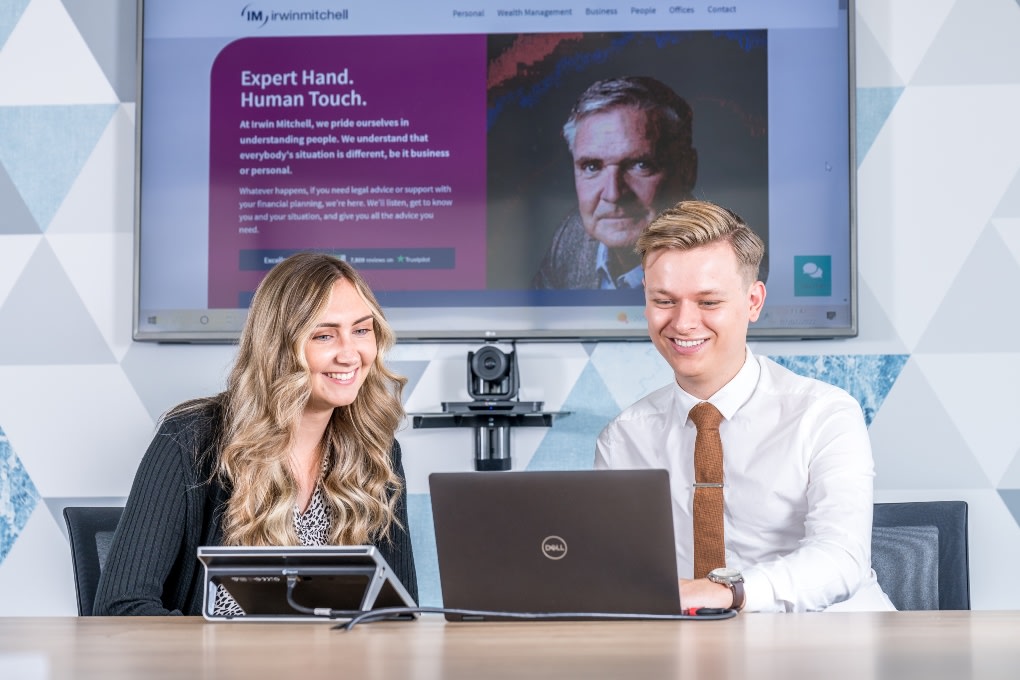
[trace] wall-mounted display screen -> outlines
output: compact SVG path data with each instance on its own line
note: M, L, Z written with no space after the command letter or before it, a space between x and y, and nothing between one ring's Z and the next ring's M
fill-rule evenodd
M732 4L579 2L516 4L403 0L367 2L145 0L139 4L140 50L137 147L135 340L225 342L237 340L254 289L270 267L294 251L323 250L348 260L368 278L400 340L646 339L640 264L632 251L637 234L658 211L688 197L720 203L739 213L767 244L761 275L769 291L763 315L750 329L754 338L811 338L856 336L853 120L853 4L844 0L738 0Z

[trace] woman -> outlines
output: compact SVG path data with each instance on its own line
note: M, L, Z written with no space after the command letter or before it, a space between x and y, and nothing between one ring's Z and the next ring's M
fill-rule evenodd
M256 290L240 340L237 358L224 393L175 406L164 418L139 467L100 580L94 608L95 615L201 615L203 587L196 551L200 545L375 545L416 601L417 585L407 519L401 454L394 434L404 415L399 396L407 380L387 370L382 357L395 338L367 284L349 264L325 254L299 253L274 266ZM222 589L216 600L217 611L230 611L237 606Z

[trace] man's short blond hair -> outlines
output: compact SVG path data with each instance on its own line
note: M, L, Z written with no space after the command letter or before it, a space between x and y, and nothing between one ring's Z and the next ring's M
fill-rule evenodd
M688 200L680 202L659 214L642 233L636 243L635 249L644 263L649 255L657 251L670 249L689 250L723 240L730 244L749 284L758 280L760 267L765 251L764 241L752 231L738 215L726 208L707 201Z

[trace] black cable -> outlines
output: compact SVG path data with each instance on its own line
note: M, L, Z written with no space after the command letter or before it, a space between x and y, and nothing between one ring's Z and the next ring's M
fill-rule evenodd
M480 619L498 619L539 621L572 620L623 620L627 621L654 620L666 621L687 620L709 621L733 618L737 614L737 610L703 608L679 614L618 613L600 612L516 612L434 607L386 607L363 611L359 610L338 610L327 608L310 608L296 602L293 597L294 588L300 580L300 576L288 573L286 597L289 604L296 612L326 618L350 618L346 622L338 624L335 628L348 631L358 624L399 617L413 618L419 614L449 614Z
M326 618L345 618L361 614L363 610L339 610L327 608L309 608L294 601L293 592L296 585L302 578L296 574L286 573L287 579L286 599L288 604L296 611L304 614Z
M691 620L703 621L728 619L735 617L738 611L730 609L700 609L694 613L678 614L613 613L601 612L514 612L434 607L390 607L365 611L354 615L349 621L336 625L335 629L350 630L359 623L365 623L397 616L412 616L418 614L451 614L482 619L493 619L497 618L520 620L658 620L664 621Z

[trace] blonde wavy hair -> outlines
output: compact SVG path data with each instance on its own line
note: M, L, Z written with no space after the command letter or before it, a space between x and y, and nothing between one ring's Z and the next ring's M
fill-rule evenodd
M748 285L757 280L765 251L764 242L736 213L722 206L707 201L685 200L660 213L639 236L635 248L643 263L651 253L664 249L689 250L722 240L730 244L737 258L743 277Z
M327 304L336 280L349 280L372 312L378 353L353 404L335 409L323 437L324 462L323 495L335 518L330 537L334 545L357 545L388 537L395 520L395 508L402 486L390 462L396 430L405 416L400 397L407 380L386 368L384 357L396 338L369 286L352 266L330 255L310 252L292 255L275 266L257 287L240 340L238 355L228 379L226 391L214 398L222 407L223 418L216 472L232 490L223 518L223 540L226 545L296 545L300 543L292 521L298 488L289 466L289 446L311 392L310 373L305 356L305 344Z

